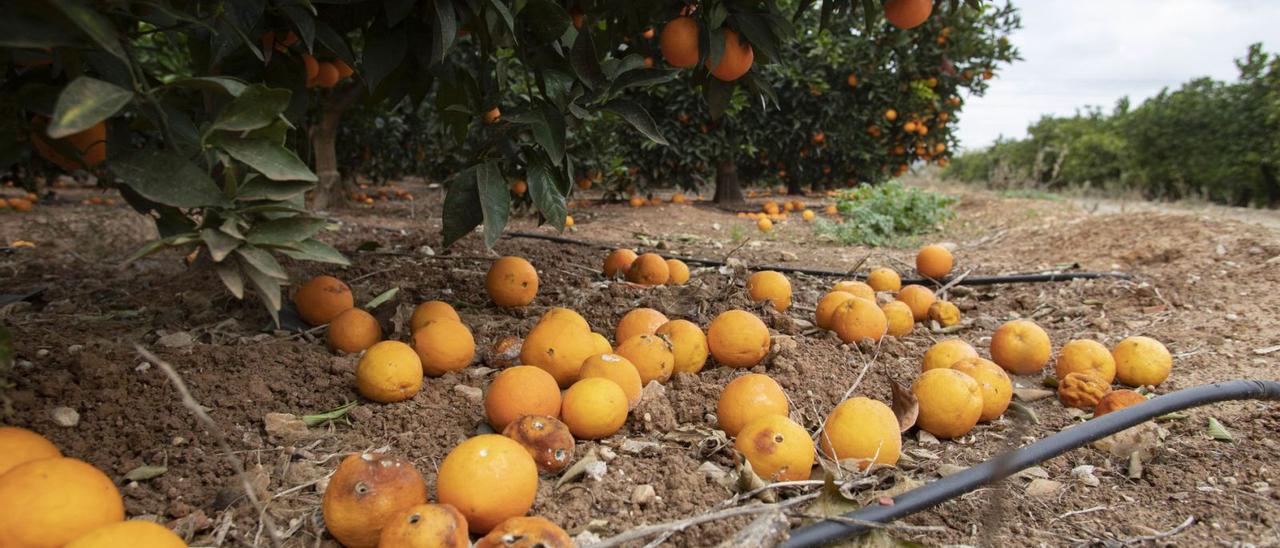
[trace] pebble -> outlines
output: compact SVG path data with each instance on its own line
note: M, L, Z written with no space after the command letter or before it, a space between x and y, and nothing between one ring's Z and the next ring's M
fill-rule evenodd
M56 407L51 412L53 421L60 426L69 428L78 425L80 417L78 412L68 407Z
M140 363L135 367L135 371L139 372L143 372L147 371L152 367L150 363L145 361Z
M156 344L160 346L171 348L180 348L190 346L194 343L194 338L190 333L183 331L178 331L163 336L156 340Z
M47 349L42 349L44 348L37 350L36 355L36 357L40 358L44 358L48 356L51 352Z
M482 389L475 387L460 384L453 387L454 391L464 396L467 400L473 404L480 404L483 400L483 393Z
M636 440L628 438L623 441L619 448L623 453L640 454L649 450L656 450L660 448L661 444L656 442Z
M634 487L631 494L631 502L641 506L647 506L652 503L653 503L656 498L656 492L653 486L649 484L644 484Z
M79 344L72 344L67 347L67 352L70 354L74 354L78 353L83 349L83 345Z
M1096 487L1100 485L1100 479L1094 474L1095 466L1091 465L1081 465L1074 468L1071 473L1073 478L1090 487Z
M617 453L611 448L601 446L598 452L599 457L606 462L610 462L617 457Z
M1031 481L1028 485L1025 492L1027 496L1036 497L1046 497L1057 493L1064 485L1060 482L1042 478L1038 478Z
M302 419L292 414L284 413L267 413L264 417L264 429L269 436L288 442L306 438L310 431Z
M591 479L597 481L601 481L607 472L608 468L606 463L600 459L596 461L590 462L584 467L584 474Z
M722 482L728 475L724 469L712 462L708 461L699 466L698 471L705 477L713 482L718 483Z

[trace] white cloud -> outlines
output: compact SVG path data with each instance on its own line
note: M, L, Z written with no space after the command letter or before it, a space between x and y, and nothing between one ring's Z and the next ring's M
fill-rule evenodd
M999 136L1023 137L1027 126L1045 114L1070 115L1083 106L1097 105L1109 110L1121 96L1129 96L1135 105L1165 87L1175 88L1183 82L1201 76L1233 81L1238 74L1233 60L1244 55L1249 44L1261 41L1271 53L1280 48L1280 0L1013 0L1022 15L1023 28L1010 36L1024 59L999 71L985 97L968 97L958 127L961 144L968 149L988 145Z

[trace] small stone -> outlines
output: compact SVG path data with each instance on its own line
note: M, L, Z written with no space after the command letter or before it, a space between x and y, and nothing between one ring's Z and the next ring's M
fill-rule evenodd
M15 362L16 367L20 369L31 369L35 366L32 361L20 359Z
M171 445L175 447L180 447L186 445L188 441L185 437L179 436L175 436L171 441Z
M145 361L140 363L133 369L138 372L143 372L147 371L152 367L150 363Z
M1094 473L1095 467L1091 465L1081 465L1074 468L1071 473L1072 477L1084 484L1090 487L1098 487L1101 483L1099 478Z
M792 262L798 260L798 255L793 252L785 250L779 251L779 259L784 262Z
M698 467L697 471L709 480L716 483L721 483L727 478L728 474L724 469L712 462L707 461Z
M617 453L611 448L603 446L599 448L598 454L600 458L606 462L610 462L617 457Z
M644 441L627 438L622 443L619 448L624 453L639 455L640 454L650 450L656 450L662 447L660 443L649 441Z
M79 344L72 344L67 347L67 352L70 354L76 354L83 350L83 345Z
M1254 492L1261 495L1265 495L1271 492L1272 488L1268 482L1264 481L1259 481L1251 484L1252 489L1253 487Z
M194 342L194 338L190 333L183 331L178 331L160 337L156 342L157 345L169 348L181 348L191 346Z
M1017 388L1013 390L1013 395L1021 401L1032 402L1047 398L1055 395L1056 393L1050 390L1035 388Z
M918 430L917 435L917 439L920 444L925 445L934 445L939 444L938 438L932 434L923 430Z
M69 428L78 425L80 417L78 412L68 407L56 407L51 412L52 418L55 423L60 426Z
M44 348L37 350L36 355L37 358L43 358L47 357L50 353L48 349L42 349Z
M573 537L575 546L588 546L598 544L602 539L599 535L591 531L584 531Z
M647 506L656 500L656 492L653 486L649 484L643 484L633 488L630 499L632 503L642 506Z
M1033 466L1013 474L1016 477L1024 479L1045 479L1049 478L1049 474L1044 468L1037 466Z
M435 251L432 247L424 245L418 248L418 253L424 256L430 257L435 255Z
M453 387L454 391L462 395L472 404L480 404L483 400L483 393L482 389L475 387L460 384Z
M607 472L608 468L606 463L600 459L596 461L590 462L584 467L584 474L591 479L595 481L601 481Z
M279 441L288 442L306 438L309 434L309 430L303 420L293 414L283 413L267 413L264 417L264 428L268 436Z
M1063 484L1053 480L1038 478L1029 483L1025 491L1027 496L1036 497L1046 497L1054 495L1063 488Z

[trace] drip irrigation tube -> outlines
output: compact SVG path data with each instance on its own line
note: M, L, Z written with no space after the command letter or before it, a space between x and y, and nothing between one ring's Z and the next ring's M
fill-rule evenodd
M973 276L963 278L954 285L976 286L1012 283L1036 283L1066 281L1077 279L1097 279L1104 278L1131 279L1131 275L1121 272L1069 272L1059 272L977 277ZM827 277L865 279L866 274L841 271L795 267L780 265L763 264L761 265L748 265L747 269L755 271L767 270ZM511 232L504 234L504 238L519 238L543 240L559 243L589 247L604 250L613 250L617 246L568 238L554 235L523 232ZM690 264L718 267L727 265L725 261L668 254L654 251L665 259L678 259ZM903 284L944 285L950 282L951 278L936 280L918 278L901 280Z
M1237 380L1189 388L1160 396L1139 404L1088 421L1039 441L899 495L893 499L893 504L869 506L842 516L851 520L880 523L888 523L931 508L989 483L996 482L1014 473L1150 419L1174 412L1218 402L1233 400L1280 400L1280 381ZM867 527L851 522L823 521L795 530L783 545L787 548L797 548L829 544L866 531Z

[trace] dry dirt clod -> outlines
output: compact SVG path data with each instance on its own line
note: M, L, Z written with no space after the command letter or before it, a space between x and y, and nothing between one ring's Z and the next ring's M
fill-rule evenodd
M656 498L656 492L653 486L649 484L637 485L632 491L630 499L632 503L641 506L647 506L653 503Z
M464 396L468 401L474 405L480 405L483 401L483 393L482 389L466 385L458 384L453 387L454 391Z
M1053 480L1038 478L1030 482L1026 488L1025 492L1027 496L1034 497L1048 497L1054 495L1064 487L1062 483Z
M277 442L288 443L307 438L310 433L308 427L302 419L292 414L284 413L267 413L264 417L264 429L270 439Z
M190 333L183 331L176 331L178 332L169 333L158 338L156 342L157 345L169 348L183 348L191 346L194 342L194 338Z
M55 407L51 412L52 419L58 426L69 428L77 426L80 419L79 413L75 410L68 407Z

